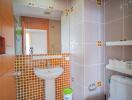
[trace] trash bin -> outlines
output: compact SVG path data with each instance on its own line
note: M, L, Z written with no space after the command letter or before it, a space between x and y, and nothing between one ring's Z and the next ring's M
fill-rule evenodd
M72 100L72 98L73 90L70 88L66 88L63 90L64 96L64 100Z

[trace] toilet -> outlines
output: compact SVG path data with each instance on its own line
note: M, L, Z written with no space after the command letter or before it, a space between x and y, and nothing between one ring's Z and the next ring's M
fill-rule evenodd
M125 76L114 75L111 77L110 88L110 96L108 100L132 100L132 78L125 77Z

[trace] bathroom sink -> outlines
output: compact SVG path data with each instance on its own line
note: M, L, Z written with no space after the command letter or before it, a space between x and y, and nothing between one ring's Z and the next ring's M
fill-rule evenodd
M42 79L46 79L44 80L50 79L54 79L60 76L64 71L64 69L60 67L55 67L57 68L46 68L48 69L40 68L34 68L35 75Z
M55 68L46 68L48 69L40 68L34 68L35 75L40 78L45 80L45 89L44 87L45 91L45 100L55 100L56 95L55 97L56 92L55 94L56 90L55 92L55 78L59 77L64 71L64 69L59 66Z

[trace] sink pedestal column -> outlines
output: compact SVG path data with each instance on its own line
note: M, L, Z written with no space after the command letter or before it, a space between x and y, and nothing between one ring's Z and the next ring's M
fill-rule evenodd
M45 81L45 100L55 100L55 79L48 79L46 80Z

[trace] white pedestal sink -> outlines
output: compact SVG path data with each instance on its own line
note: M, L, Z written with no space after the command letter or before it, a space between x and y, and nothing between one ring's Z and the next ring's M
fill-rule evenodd
M55 100L55 78L59 77L64 71L64 69L60 67L55 67L57 68L50 68L46 69L38 68L34 68L35 75L39 77L40 78L45 80L45 100Z

